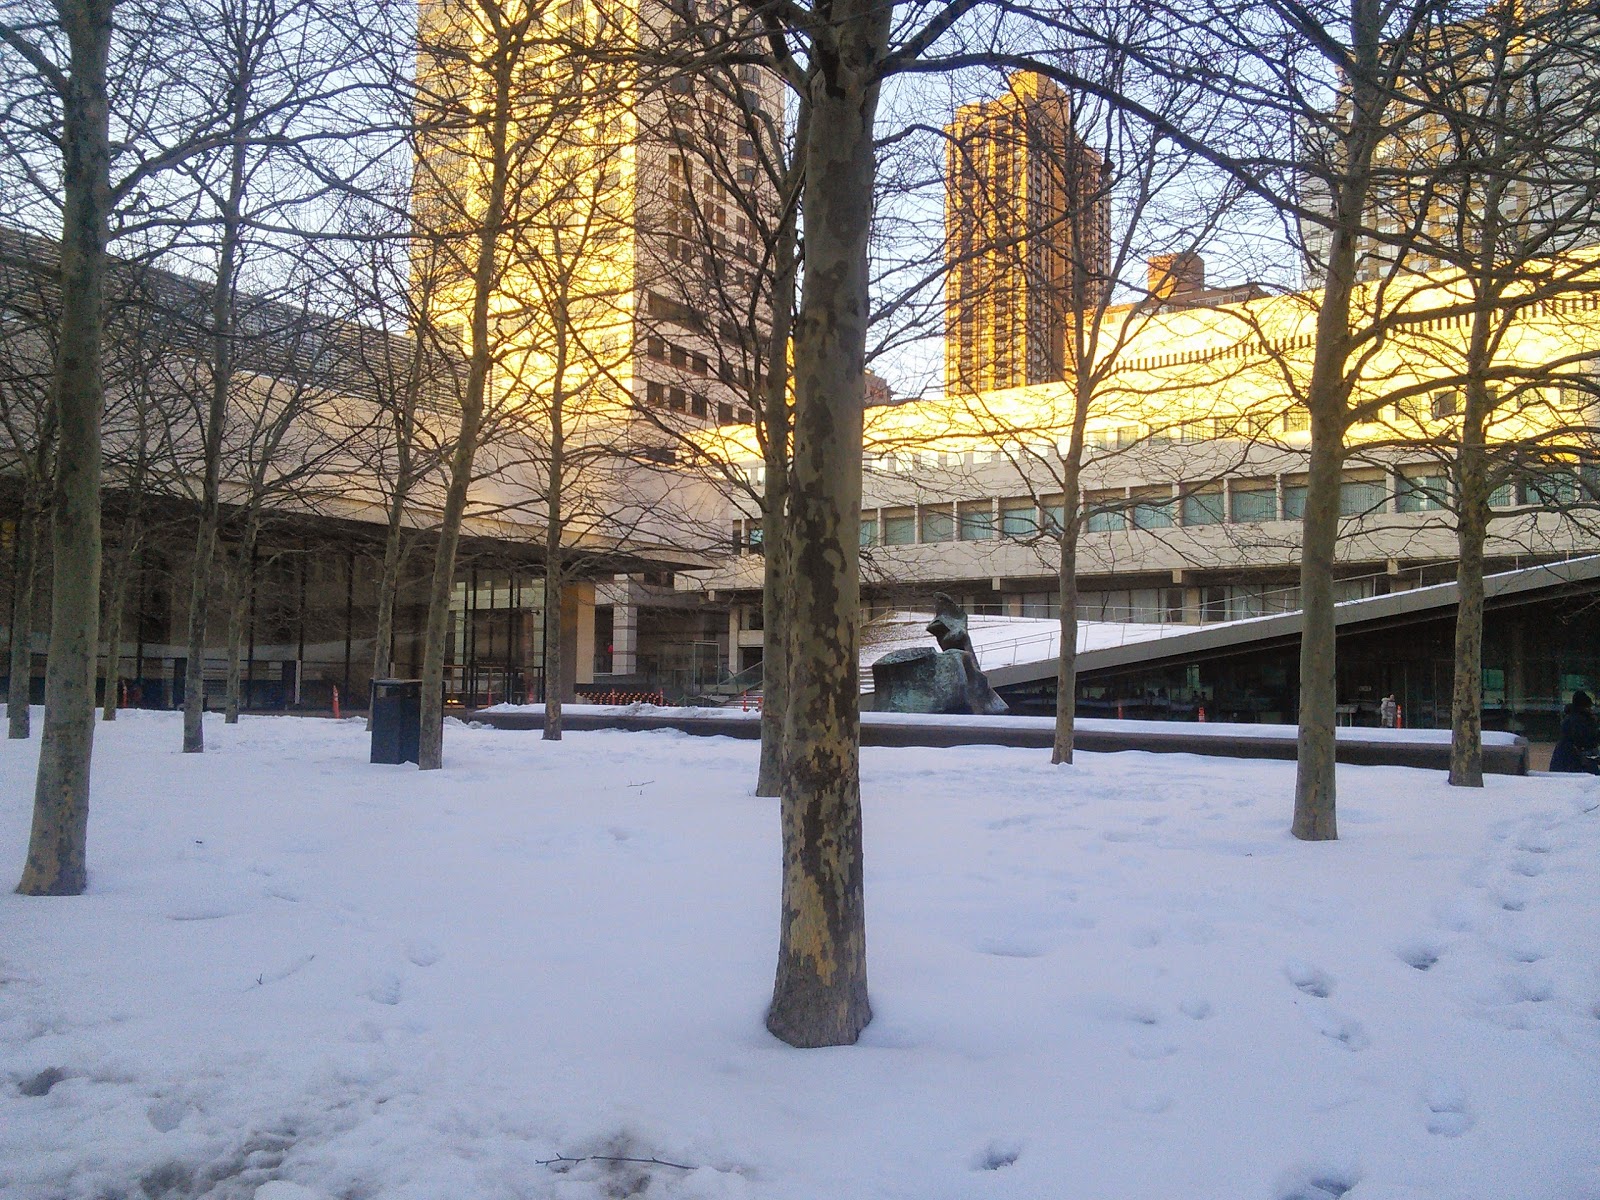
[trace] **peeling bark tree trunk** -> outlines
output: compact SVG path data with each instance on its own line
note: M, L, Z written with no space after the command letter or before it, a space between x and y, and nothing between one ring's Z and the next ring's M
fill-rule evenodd
M1484 382L1476 378L1468 383L1462 442L1457 465L1458 600L1455 633L1455 661L1452 700L1452 738L1448 782L1454 786L1483 787L1482 738L1482 642L1484 611L1484 550L1489 514L1484 426L1488 405Z
M87 886L86 847L94 718L101 562L100 437L103 406L103 296L110 199L107 64L112 32L112 6L109 0L59 0L58 12L69 43L70 73L61 91L64 217L61 256L62 314L53 396L59 440L52 505L52 609L45 710L29 849L18 891L28 895L77 895Z
M781 796L784 726L790 702L788 632L792 623L789 604L791 560L788 509L790 454L789 385L789 345L797 280L795 215L791 204L778 233L773 300L773 321L766 354L768 375L763 405L765 438L765 485L762 516L763 542L763 638L760 760L755 795L766 797Z
M870 304L867 255L875 177L873 127L878 94L875 72L887 42L891 7L852 0L834 8L834 24L812 36L830 44L809 85L810 120L803 151L806 176L806 268L795 342L795 423L793 489L789 497L792 534L790 700L785 722L782 800L783 880L778 969L766 1026L791 1046L851 1045L872 1017L867 992L862 829L859 778L859 536L865 347Z
M12 603L8 698L8 738L13 739L28 739L31 733L30 701L32 664L32 632L38 562L37 547L42 516L33 505L26 505L19 521Z

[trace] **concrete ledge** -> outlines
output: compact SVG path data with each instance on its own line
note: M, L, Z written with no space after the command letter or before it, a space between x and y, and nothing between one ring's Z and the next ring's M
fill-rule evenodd
M1231 726L1228 733L1195 733L1165 722L1098 722L1086 718L1075 731L1075 748L1092 752L1144 751L1293 761L1297 748L1294 736L1261 736L1239 731L1251 727ZM865 746L928 747L991 745L1025 748L1049 748L1054 742L1050 718L969 718L941 721L938 717L919 716L910 721L892 719L899 714L865 714L860 738ZM563 728L574 731L613 729L629 731L673 730L695 736L724 736L753 740L761 735L756 713L717 713L698 708L677 716L661 710L636 713L579 709L564 709ZM1436 738L1406 740L1403 735L1368 741L1356 730L1340 730L1336 761L1356 765L1392 765L1447 771L1450 746ZM1484 770L1488 774L1528 775L1529 743L1519 736L1507 742L1493 742L1483 746ZM476 711L464 718L500 729L531 730L543 728L542 712L526 709L519 711ZM1128 726L1147 724L1150 729L1132 729ZM1096 724L1114 724L1116 728L1096 728Z

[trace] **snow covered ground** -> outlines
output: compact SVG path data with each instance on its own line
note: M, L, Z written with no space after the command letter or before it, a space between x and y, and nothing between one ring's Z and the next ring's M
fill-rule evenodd
M0 897L0 1195L9 1200L601 1198L1251 1200L1600 1200L1600 779L1492 777L1482 793L1449 790L1439 776L1397 768L1340 768L1342 841L1306 846L1287 836L1292 764L1136 754L1090 755L1058 770L1040 752L982 747L864 751L870 978L876 1017L856 1048L795 1052L761 1026L775 956L778 856L776 802L750 796L756 744L669 734L573 733L556 745L529 734L450 726L444 772L369 766L361 723L263 718L207 726L208 754L181 756L175 716L132 712L97 733L90 894L73 900ZM25 843L35 743L0 746L0 835L15 879Z

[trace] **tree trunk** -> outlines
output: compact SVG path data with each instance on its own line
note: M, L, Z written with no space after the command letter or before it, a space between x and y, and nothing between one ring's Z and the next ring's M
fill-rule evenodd
M414 414L419 381L422 338L420 333L413 339L416 346L397 432L397 459L394 491L389 504L383 562L378 586L377 609L372 680L388 679L392 669L391 654L393 638L394 611L403 552L405 506L408 499L412 480L412 440L414 436ZM370 704L366 728L372 728L372 713Z
M783 510L786 487L774 494L772 468L769 456L766 504L762 517L763 539L763 639L761 713L761 743L756 796L774 797L782 794L785 719L790 703L788 634L792 621L787 601L790 588L789 556L790 550L786 515Z
M1076 562L1081 515L1079 476L1080 451L1063 464L1063 528L1060 534L1058 574L1060 644L1056 685L1056 715L1051 762L1056 765L1072 764L1074 751L1076 681L1076 656L1078 636Z
M1059 621L1061 638L1056 683L1056 710L1052 763L1057 765L1072 764L1074 751L1076 677L1076 653L1078 634L1076 611L1078 592L1076 577L1077 517L1069 511L1067 518L1070 529L1063 532L1060 545L1058 580L1060 608Z
M1333 569L1338 533L1343 427L1339 420L1313 410L1308 478L1302 529L1300 588L1302 615L1298 744L1295 807L1291 833L1301 840L1336 840L1336 631L1334 610Z
M563 490L565 474L565 381L570 323L565 305L558 301L555 315L558 325L550 408L550 455L547 472L546 491L544 613L544 695L545 705L542 740L559 742L562 738L564 658L563 653L564 619L562 588L564 574L562 549L563 519Z
M545 711L542 736L543 741L562 741L563 693L562 681L564 668L562 645L564 624L562 597L562 572L558 554L552 558L547 558L545 575L544 686Z
M254 583L254 555L256 536L253 517L235 556L231 571L232 583L227 640L227 669L224 719L226 724L238 724L241 709L242 669L243 650L249 618L250 601Z
M1448 782L1454 786L1483 787L1482 738L1482 642L1484 611L1484 551L1489 512L1483 417L1488 407L1482 379L1470 380L1462 440L1457 466L1458 599L1455 632L1455 659L1452 700L1452 739Z
M231 149L230 180L222 214L223 232L211 306L211 375L204 443L204 470L200 515L191 570L186 649L185 693L182 752L197 753L204 751L203 716L205 701L204 675L211 578L220 516L220 479L223 431L226 421L234 357L235 278L242 230L241 212L245 183L245 145L236 139ZM236 123L242 126L242 109L249 85L236 81L233 106Z
M499 239L505 217L508 182L508 156L513 62L497 60L486 150L490 160L491 176L483 216L475 231L469 361L458 435L451 458L450 480L436 544L425 635L419 744L419 770L434 770L442 768L442 724L444 660L456 555L482 423L491 361L489 309L498 276Z
M788 631L792 623L789 607L791 552L788 510L790 451L789 388L789 350L797 279L795 206L789 204L777 235L772 324L766 357L768 373L763 406L765 438L765 484L762 515L763 557L763 637L760 759L755 794L766 798L782 795L783 732L790 700Z
M863 854L859 772L859 537L865 346L869 303L867 255L875 177L873 127L878 91L873 73L887 41L891 7L852 0L835 9L835 25L813 36L835 44L810 84L810 123L803 151L806 174L806 269L794 351L795 415L793 489L789 497L792 529L790 695L785 721L782 802L783 877L779 958L767 1028L785 1043L805 1047L852 1044L872 1017L867 992Z
M45 710L28 855L18 891L28 895L77 895L87 886L86 847L95 705L94 684L98 646L101 552L100 506L101 420L104 405L102 355L105 259L110 201L107 63L112 31L112 7L108 0L59 0L58 9L70 46L70 75L63 93L63 231L61 253L62 313L53 395L59 441L52 499L52 607Z
M392 668L391 651L393 636L394 611L401 558L403 530L396 514L403 514L404 498L398 491L391 501L390 522L386 535L384 555L377 592L377 612L372 680L388 679ZM372 717L369 705L367 728L371 729Z
M12 610L8 702L8 738L13 739L28 739L31 733L30 702L31 698L32 647L33 616L38 565L37 547L42 516L33 506L26 504L19 520Z
M105 606L106 657L107 667L102 703L102 720L115 721L120 704L119 695L123 611L126 605L128 588L141 535L136 520L131 516L124 521L121 542L112 563L112 575Z

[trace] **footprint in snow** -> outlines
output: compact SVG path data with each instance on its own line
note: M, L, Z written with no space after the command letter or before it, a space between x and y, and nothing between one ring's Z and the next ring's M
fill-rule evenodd
M1527 854L1523 854L1510 862L1507 869L1514 874L1527 878L1534 878L1542 874L1545 869L1544 863L1537 857Z
M1432 1082L1427 1089L1424 1098L1428 1114L1426 1123L1427 1131L1438 1136L1459 1137L1470 1129L1475 1122L1466 1102L1465 1096L1459 1085L1454 1082L1440 1079Z
M402 982L398 974L387 972L375 977L365 991L365 995L374 1002L386 1005L398 1005L401 999Z
M1275 1194L1275 1200L1338 1200L1354 1189L1360 1178L1354 1171L1339 1167L1322 1166L1297 1169L1287 1173L1285 1179Z
M1516 883L1509 883L1504 887L1498 890L1495 897L1496 902L1501 909L1507 912L1520 913L1526 909L1531 899L1530 890L1526 885L1520 885Z
M1150 1115L1159 1115L1170 1110L1174 1102L1172 1096L1159 1092L1134 1092L1124 1097L1123 1102L1124 1107L1133 1112Z
M163 1133L170 1132L179 1126L189 1111L189 1105L184 1101L174 1098L158 1099L151 1103L146 1110L147 1120L156 1131Z
M1320 969L1302 960L1292 959L1284 965L1284 972L1289 981L1304 994L1319 998L1327 998L1331 993L1335 984L1332 978Z
M1352 1051L1360 1051L1370 1046L1370 1039L1359 1022L1330 1010L1317 1017L1317 1029L1322 1035Z
M975 1171L996 1171L1014 1164L1020 1156L1022 1147L1021 1142L1010 1139L994 1139L976 1153L971 1160L971 1168Z
M1198 997L1192 997L1182 1000L1177 1007L1182 1014L1194 1020L1204 1020L1212 1015L1213 1007L1209 1001Z
M442 957L442 953L434 943L424 938L411 938L406 941L404 946L406 958L415 966L425 968L435 964Z
M1442 947L1430 939L1418 938L1397 947L1395 951L1396 955L1402 962L1420 972L1426 972L1437 963L1442 952Z

